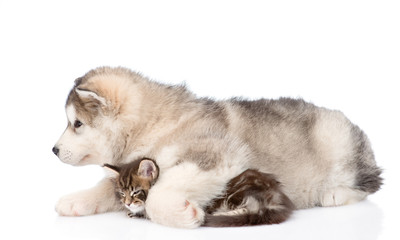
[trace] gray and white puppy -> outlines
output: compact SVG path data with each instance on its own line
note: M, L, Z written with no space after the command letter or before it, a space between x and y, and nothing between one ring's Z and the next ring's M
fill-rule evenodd
M52 150L63 162L74 165L99 164L123 164L142 157L148 157L156 160L162 174L150 191L146 203L146 211L152 221L169 226L193 228L201 225L204 220L204 210L211 201L222 193L230 180L247 169L253 169L272 174L282 183L284 193L290 198L297 208L307 208L317 206L334 206L348 204L359 201L380 188L382 182L380 169L376 165L369 141L364 133L340 112L318 107L299 99L282 98L277 100L265 100L249 101L235 98L223 101L198 98L184 87L159 84L125 68L102 67L92 70L76 81L68 96L66 107L68 126ZM119 205L114 193L112 182L107 178L91 189L68 195L60 199L55 208L60 215L84 215L117 210Z

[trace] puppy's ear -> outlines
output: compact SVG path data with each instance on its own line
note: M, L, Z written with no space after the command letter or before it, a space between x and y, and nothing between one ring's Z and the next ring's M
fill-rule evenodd
M104 171L105 169L106 175L109 178L115 178L119 177L120 173L120 168L116 166L108 164L104 164L103 167Z
M79 88L75 88L75 91L79 97L80 98L83 100L90 101L88 102L95 100L99 102L104 106L106 106L106 99L100 96L94 92L86 89Z
M158 168L154 162L154 161L146 159L145 159L141 161L138 170L138 175L142 178L144 178L154 182L158 177L158 172L159 172Z

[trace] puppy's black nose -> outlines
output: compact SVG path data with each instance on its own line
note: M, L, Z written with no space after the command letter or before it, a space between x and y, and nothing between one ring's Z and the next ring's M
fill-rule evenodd
M58 156L59 150L57 147L53 147L52 150L53 153L57 156Z

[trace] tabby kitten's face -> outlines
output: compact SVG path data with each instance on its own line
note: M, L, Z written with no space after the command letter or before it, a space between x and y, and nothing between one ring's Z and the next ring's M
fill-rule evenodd
M145 202L147 197L148 192L151 187L155 182L158 176L158 168L154 161L149 159L142 159L119 167L106 164L103 166L107 168L112 171L112 176L116 178L116 191L120 200L129 211L135 215L144 215L145 206Z
M151 186L151 182L147 180L143 179L136 174L131 172L130 174L126 175L120 175L117 182L117 188L116 190L119 195L121 201L128 210L135 214L137 214L144 211L145 203L147 196L149 190Z

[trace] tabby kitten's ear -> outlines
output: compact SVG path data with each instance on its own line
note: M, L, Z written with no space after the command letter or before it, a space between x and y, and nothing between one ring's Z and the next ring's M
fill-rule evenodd
M120 174L120 168L116 166L108 164L104 164L103 167L106 171L107 177L112 178L117 178Z
M139 177L144 178L150 180L154 182L157 179L159 170L158 169L158 168L154 162L154 161L146 159L145 159L141 161L138 169L138 173Z

